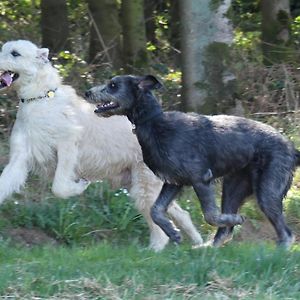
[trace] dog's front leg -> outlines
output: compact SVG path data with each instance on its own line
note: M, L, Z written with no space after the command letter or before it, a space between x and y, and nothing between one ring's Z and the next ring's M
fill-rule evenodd
M181 237L179 230L175 226L165 215L167 211L169 205L181 189L181 186L165 183L164 184L161 191L156 201L151 209L151 216L153 220L166 234L171 240L177 243L180 243Z
M204 216L207 223L213 226L222 227L228 227L241 224L246 220L241 215L237 214L221 214L216 204L214 193L214 188L212 183L200 182L193 184L194 189L199 199Z
M31 161L30 156L30 152L26 141L26 137L18 131L18 124L16 123L12 133L10 147L10 159L8 165L4 169L1 175L0 180L0 203L1 203L14 192L19 192L21 188L25 183L30 169L30 163Z
M54 178L52 187L52 191L57 197L66 198L80 194L88 187L89 183L86 179L78 179L75 172L76 166L78 162L78 147L75 141L63 141L58 145L57 150L57 165Z

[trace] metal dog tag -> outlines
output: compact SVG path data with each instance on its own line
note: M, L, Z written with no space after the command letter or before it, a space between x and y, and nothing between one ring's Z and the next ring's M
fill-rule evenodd
M132 124L132 133L135 134L136 134L136 128L135 124Z

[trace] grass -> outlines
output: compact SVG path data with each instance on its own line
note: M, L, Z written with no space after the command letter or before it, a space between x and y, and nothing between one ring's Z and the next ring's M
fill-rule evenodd
M70 245L76 243L85 244L106 239L114 239L119 237L128 240L131 236L142 237L147 230L147 226L144 220L134 207L133 201L129 199L127 191L122 189L115 191L109 189L106 183L97 183L90 186L86 192L82 195L68 199L60 199L53 196L49 189L43 190L26 186L25 195L14 195L12 199L2 204L0 208L0 232L10 228L38 228L61 243ZM36 182L31 182L31 186L36 186Z
M18 299L31 299L36 296L45 299L201 299L257 299L300 299L300 249L297 245L290 251L276 249L268 244L232 244L219 249L205 248L192 250L184 246L177 247L171 246L164 252L157 254L134 245L112 246L106 242L85 248L76 246L70 247L17 248L13 249L5 243L0 246L0 296L5 297L14 297Z

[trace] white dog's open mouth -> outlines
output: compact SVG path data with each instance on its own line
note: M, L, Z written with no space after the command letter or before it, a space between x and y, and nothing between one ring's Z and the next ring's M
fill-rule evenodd
M115 102L111 101L109 102L103 102L99 104L97 104L97 110L96 108L95 113L101 113L113 110L119 108L119 104Z
M5 71L0 74L0 89L2 89L11 86L11 85L19 76L20 75L11 71Z

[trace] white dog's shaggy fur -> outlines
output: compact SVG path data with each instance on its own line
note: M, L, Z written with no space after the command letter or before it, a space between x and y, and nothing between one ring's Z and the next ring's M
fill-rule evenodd
M140 147L127 119L119 116L106 119L94 115L94 107L76 95L74 89L67 85L63 85L57 71L48 61L48 49L37 47L29 41L19 40L5 43L0 54L0 78L1 87L13 86L20 100L17 118L12 131L10 143L10 159L0 178L0 203L14 192L18 192L25 182L29 172L35 172L53 176L52 190L55 195L64 198L82 193L87 187L90 181L108 179L114 187L127 185L137 208L147 220L151 232L150 241L150 247L156 251L162 250L169 240L158 226L153 223L149 211L161 188L161 183L146 166L143 162ZM174 220L191 238L195 244L202 244L202 239L192 223L189 214L174 203L167 211ZM53 89L52 95L46 94ZM12 79L7 78L9 73Z

